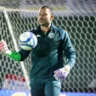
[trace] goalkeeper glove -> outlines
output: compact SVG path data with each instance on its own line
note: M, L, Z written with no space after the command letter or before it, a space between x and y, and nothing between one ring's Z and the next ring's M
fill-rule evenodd
M66 65L62 68L58 69L55 71L54 72L54 76L56 80L61 80L59 81L63 82L69 73L71 68L69 65Z
M3 40L1 40L0 45L0 51L5 54L11 54L11 52L8 48L8 47L5 41Z

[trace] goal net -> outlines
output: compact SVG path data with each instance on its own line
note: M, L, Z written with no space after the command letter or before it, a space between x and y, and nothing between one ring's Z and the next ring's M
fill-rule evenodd
M51 5L49 6L53 8L55 18L53 22L55 25L67 31L70 36L72 42L75 49L76 49L76 53L77 57L75 66L74 66L69 75L66 79L62 85L62 91L67 92L96 92L96 1L94 0L47 0L49 1L41 0L0 0L0 7L1 5L0 12L0 40L4 39L7 43L10 49L13 50L19 50L18 45L18 38L21 33L28 31L37 27L38 26L37 17L38 13L38 9L43 5ZM29 56L24 62L18 62L13 60L1 53L0 54L0 89L7 90L5 89L12 90L18 90L20 91L29 90L28 84L29 82L28 77L29 79L30 70L32 66L31 64L30 55Z

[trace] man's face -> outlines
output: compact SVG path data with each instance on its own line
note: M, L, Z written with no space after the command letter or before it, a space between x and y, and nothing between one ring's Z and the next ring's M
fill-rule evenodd
M43 8L41 9L40 9L38 17L38 21L41 27L42 26L48 26L51 22L53 20L53 16L50 11L51 10L47 8Z

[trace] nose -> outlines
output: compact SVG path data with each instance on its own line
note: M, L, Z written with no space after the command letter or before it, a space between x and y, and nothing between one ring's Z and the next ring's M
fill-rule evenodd
M41 20L45 18L43 16L39 16L40 21Z
M39 18L42 19L43 17L43 15L40 15Z

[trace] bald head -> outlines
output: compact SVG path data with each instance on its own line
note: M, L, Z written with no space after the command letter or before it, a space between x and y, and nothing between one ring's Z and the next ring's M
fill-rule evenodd
M53 15L53 11L51 7L47 6L43 6L39 9L49 9L51 14L52 15Z

